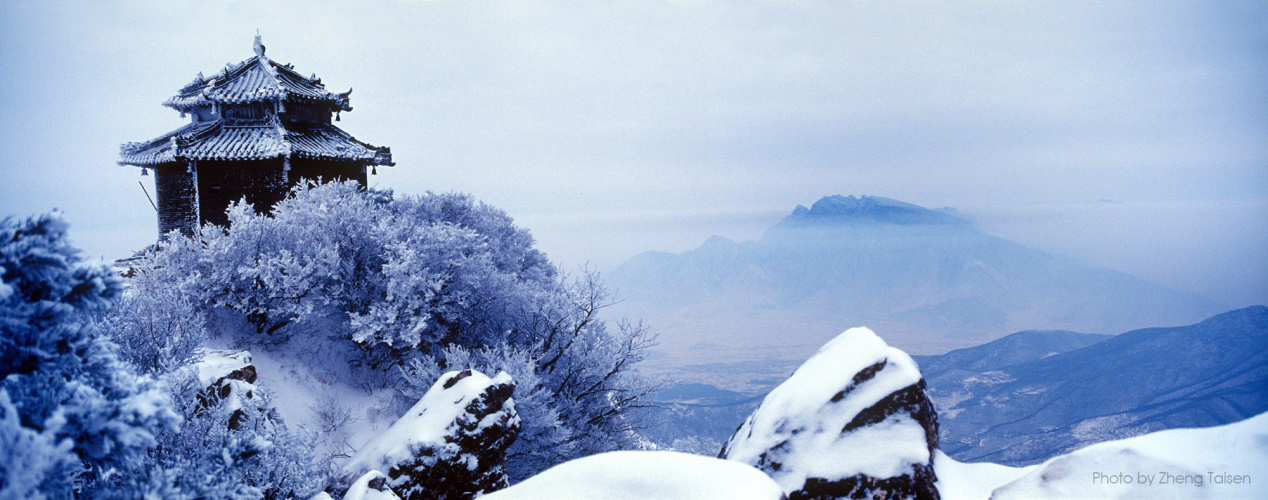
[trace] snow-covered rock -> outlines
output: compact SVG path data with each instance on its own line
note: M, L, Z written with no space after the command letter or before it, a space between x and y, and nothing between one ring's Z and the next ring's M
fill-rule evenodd
M1048 460L1020 478L995 490L990 498L998 500L1056 498L1268 498L1268 477L1263 476L1268 469L1268 412L1240 422L1212 428L1167 430L1121 440L1100 443Z
M356 481L352 485L344 496L342 500L400 500L400 497L395 494L387 485L388 479L384 474L377 470L373 470L364 474Z
M719 457L752 465L769 474L792 499L825 497L886 498L938 498L933 454L937 446L937 422L934 408L924 393L924 383L917 365L906 353L891 347L867 328L852 328L830 341L765 398L757 410L739 427L721 452Z
M203 351L203 359L193 367L203 389L197 395L199 404L204 407L218 405L232 412L229 423L230 429L237 429L243 417L244 408L250 403L256 403L249 406L258 406L259 401L255 384L257 379L257 372L250 352L243 350L226 350L208 349Z
M503 372L492 378L472 369L445 373L410 410L388 429L365 444L343 467L350 478L373 470L386 471L388 487L405 498L467 498L506 487L508 479L501 467L506 451L514 441L520 429L520 421L511 398L515 386L510 376Z
M761 499L776 500L783 496L780 486L759 470L743 464L696 455L665 451L615 451L573 460L551 468L516 485L484 497L493 500L580 498L595 500L610 499Z

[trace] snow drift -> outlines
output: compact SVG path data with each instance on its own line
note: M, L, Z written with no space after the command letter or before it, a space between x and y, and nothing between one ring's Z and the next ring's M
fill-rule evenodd
M1268 498L1268 477L1262 476L1268 469L1268 413L1237 423L1212 428L1168 430L1121 440L1099 443L1047 461L1020 478L997 489L991 495L991 499L1081 498Z
M769 477L753 467L733 462L695 455L665 451L619 451L605 453L567 462L547 470L512 487L486 496L490 500L565 498L608 499L697 499L702 500L779 499L783 496L781 488Z

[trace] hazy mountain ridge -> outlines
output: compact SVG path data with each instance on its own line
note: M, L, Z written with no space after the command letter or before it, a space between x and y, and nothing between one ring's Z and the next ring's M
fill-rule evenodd
M1002 332L1040 328L1091 331L1120 331L1152 325L1188 324L1226 309L1205 298L1167 289L1120 272L1082 265L981 232L970 220L949 209L933 210L885 198L830 196L807 208L801 206L755 241L736 242L715 236L698 248L680 254L648 253L636 256L607 275L610 283L626 302L616 309L621 313L650 319L667 348L718 341L760 349L770 346L800 345L810 349L836 333L842 325L866 325L885 332L895 345L912 352L939 352L987 341Z
M1107 334L1088 334L1062 330L1029 330L1015 333L979 346L955 350L942 355L924 356L912 356L920 365L922 373L927 377L934 377L949 370L990 371L1079 349L1098 343L1113 337Z
M1245 419L1268 410L1268 307L1256 306L1220 314L1191 326L1134 330L1103 340L1070 332L1023 332L992 343L939 356L918 357L940 417L943 450L960 461L988 461L1016 465L1030 464L1097 442L1171 428L1216 426ZM1042 354L1044 350L1075 346L1082 341L1089 345L1050 355Z
M847 223L852 224L879 223L916 225L921 224L971 224L971 220L961 215L953 208L931 210L911 204L883 197L863 196L863 197L832 195L821 199L808 208L798 205L793 212L779 223L779 227L790 227L819 224Z

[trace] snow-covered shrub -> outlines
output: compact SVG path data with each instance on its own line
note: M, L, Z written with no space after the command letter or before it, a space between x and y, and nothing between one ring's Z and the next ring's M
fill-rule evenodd
M119 359L115 345L92 323L81 320L108 307L121 291L119 281L106 266L84 262L66 239L67 224L55 213L20 221L9 219L0 220L0 406L0 440L19 445L0 448L0 461L5 468L0 485L0 497L40 496L67 497L78 479L81 484L139 464L158 433L174 429L179 421L161 386L146 376L137 376L129 365ZM63 456L68 442L72 459Z
M190 365L199 359L199 349L207 336L203 317L190 301L177 291L158 287L146 288L146 293L125 292L117 305L108 311L101 323L101 327L119 347L119 355L143 373L159 375L171 372L180 367Z
M643 424L634 410L642 406L644 397L655 389L653 385L631 374L629 366L642 360L643 351L653 341L640 325L622 324L612 331L595 316L604 299L604 291L594 275L588 274L537 312L532 325L519 333L535 341L522 344L500 343L471 348L451 345L434 357L413 360L402 369L409 387L416 393L450 367L468 367L487 372L505 371L517 381L515 400L523 424L519 439L508 452L507 469L514 479L523 479L551 466L574 458L612 450L638 447L636 432Z
M597 277L589 273L574 281L562 276L534 246L533 238L501 211L460 194L393 197L390 193L361 190L355 182L299 186L266 217L243 203L229 208L230 228L207 226L191 238L172 233L161 249L137 263L139 279L132 288L143 295L157 288L178 291L199 309L216 331L243 345L278 346L300 343L308 349L350 353L348 382L366 390L399 389L401 411L420 398L442 372L470 368L492 373L505 370L518 380L515 396L525 428L507 460L512 477L523 477L572 457L634 445L632 411L652 389L630 372L652 340L642 326L625 324L611 328L596 316L606 297Z
M287 428L272 408L266 393L261 392L254 398L239 398L234 406L205 400L208 394L195 373L187 370L172 373L173 399L185 420L180 429L161 433L158 437L158 445L151 449L144 463L110 478L93 493L99 496L126 498L217 498L240 499L279 498L306 498L318 492L324 486L323 473L314 462L311 452L314 436Z

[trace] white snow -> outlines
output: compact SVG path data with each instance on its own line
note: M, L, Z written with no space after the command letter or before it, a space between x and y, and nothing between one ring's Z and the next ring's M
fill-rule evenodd
M1020 478L997 489L991 498L1002 500L1012 499L1063 498L1268 498L1268 412L1237 423L1212 428L1167 430L1126 439L1095 444L1069 454L1056 457L1036 467Z
M754 413L741 427L728 445L728 459L750 464L758 463L762 454L783 443L781 449L788 452L780 458L783 466L771 475L787 492L800 488L810 476L831 479L863 474L879 478L895 477L911 470L911 464L926 463L930 459L923 428L911 418L900 417L857 429L843 435L842 430L859 412L875 404L888 395L918 382L922 378L917 365L906 353L891 347L867 328L851 328L826 344L785 382L773 390ZM838 392L851 385L856 373L883 361L887 364L874 377L855 387L838 402L831 401Z
M250 352L244 350L224 349L202 349L203 359L195 365L198 377L202 387L209 387L218 379L226 376L234 371L252 364L252 356Z
M231 348L232 344L227 338L215 338L208 341L208 352L242 352L257 370L257 385L269 394L271 404L291 427L302 427L319 434L320 440L316 452L320 456L345 456L355 453L349 446L364 443L386 428L395 420L396 412L386 410L391 407L393 394L391 390L367 391L350 372L348 361L353 354L333 348L329 342L291 342L273 349L260 347L249 353ZM329 422L324 422L317 410L331 410L334 406L346 411L349 419L337 428L331 428Z
M387 429L369 440L343 467L346 472L356 474L371 470L390 470L393 466L413 457L417 449L426 446L434 447L444 444L445 437L451 434L449 429L470 403L491 385L511 382L511 377L503 371L492 379L473 369L470 375L457 381L447 388L443 386L458 375L459 371L451 371L443 375L414 406ZM513 401L508 399L504 406L513 409ZM487 423L482 420L481 427Z
M370 488L368 483L375 479L381 478L386 479L386 476L378 470L371 470L363 475L356 481L352 485L344 496L342 500L400 500L400 498L389 490L386 492Z
M784 492L770 477L753 467L732 461L668 451L616 451L578 459L551 468L514 486L483 497L492 500L537 499L584 499L593 500L616 499L723 499L727 500L756 499L780 499Z
M1017 468L991 463L965 463L959 462L936 449L934 467L938 480L936 484L941 498L945 500L984 500L989 498L993 490L1015 480L1037 467L1035 466Z

